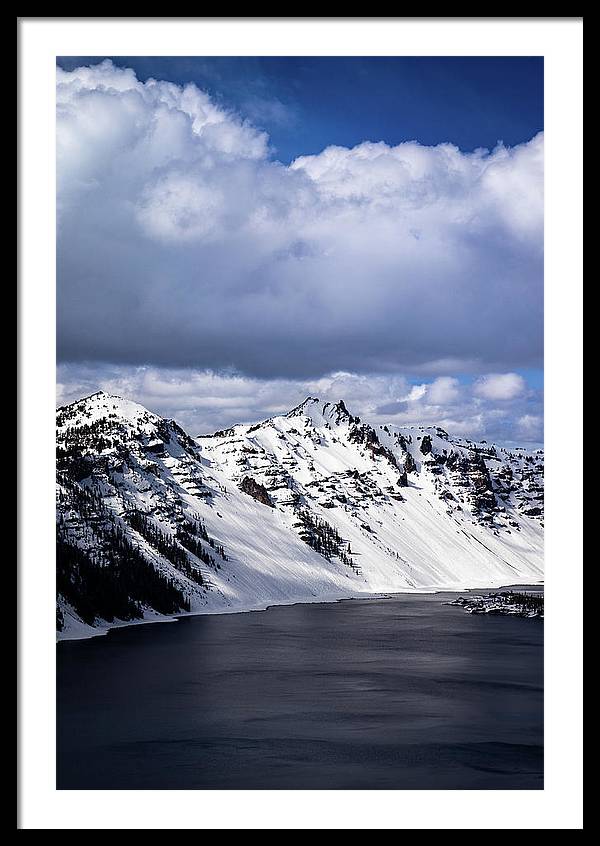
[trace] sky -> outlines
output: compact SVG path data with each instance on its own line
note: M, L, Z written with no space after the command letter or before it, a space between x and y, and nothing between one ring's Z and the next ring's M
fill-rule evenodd
M543 61L537 58L269 58L67 57L57 61L57 308L58 404L63 404L100 388L126 396L176 420L194 434L283 413L309 394L346 402L351 411L374 423L440 425L455 435L504 443L542 444L543 425Z

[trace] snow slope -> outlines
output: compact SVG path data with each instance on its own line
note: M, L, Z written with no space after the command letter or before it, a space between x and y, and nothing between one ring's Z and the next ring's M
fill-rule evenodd
M348 412L343 402L332 404L310 398L284 416L192 439L174 421L164 420L129 401L100 392L57 411L59 537L70 548L82 549L90 567L109 567L115 530L120 532L154 570L185 597L184 613L210 613L263 608L270 604L325 600L387 592L490 586L531 582L543 579L543 454L504 450L485 444L453 439L438 428L370 427ZM122 621L81 614L64 594L58 596L59 637L90 636ZM165 619L147 602L137 598L137 618ZM81 587L78 564L70 571L69 557L65 577Z

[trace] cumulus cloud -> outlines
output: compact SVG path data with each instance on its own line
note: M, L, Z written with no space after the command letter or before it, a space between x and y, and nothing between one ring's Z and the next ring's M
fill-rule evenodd
M458 379L451 377L440 377L428 386L427 393L429 402L434 405L447 405L455 402L459 398L460 392Z
M483 376L475 383L474 390L475 394L485 399L502 401L515 399L520 396L525 392L526 386L525 380L519 374L513 373L506 373L504 374L490 374Z
M449 143L427 148L415 142L394 146L365 142L352 149L333 147L285 166L274 159L267 135L240 115L228 112L192 84L181 87L158 80L138 81L132 71L104 63L57 74L58 352L60 361L91 361L215 371L231 368L253 379L316 381L327 372L383 375L394 371L451 376L453 372L503 372L480 383L476 394L483 402L518 398L518 384L507 380L506 371L542 363L543 136L517 147L464 153ZM450 379L429 383L422 399L444 407L457 400L458 386ZM377 405L415 402L395 388L372 401Z

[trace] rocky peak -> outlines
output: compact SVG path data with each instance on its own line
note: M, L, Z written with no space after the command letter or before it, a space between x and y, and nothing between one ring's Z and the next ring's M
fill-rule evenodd
M336 404L332 404L326 401L323 406L323 416L327 418L332 422L338 424L347 422L352 423L359 423L359 418L352 416L348 410L343 400L339 400Z

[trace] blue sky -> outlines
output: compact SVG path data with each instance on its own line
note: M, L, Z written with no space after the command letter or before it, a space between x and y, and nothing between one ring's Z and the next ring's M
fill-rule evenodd
M439 424L458 434L507 442L541 442L543 411L543 66L542 58L68 57L57 61L57 174L58 180L57 309L59 401L64 402L99 388L125 394L199 432L263 417L296 404L308 393L345 400L353 411L376 421L391 413L389 422Z

